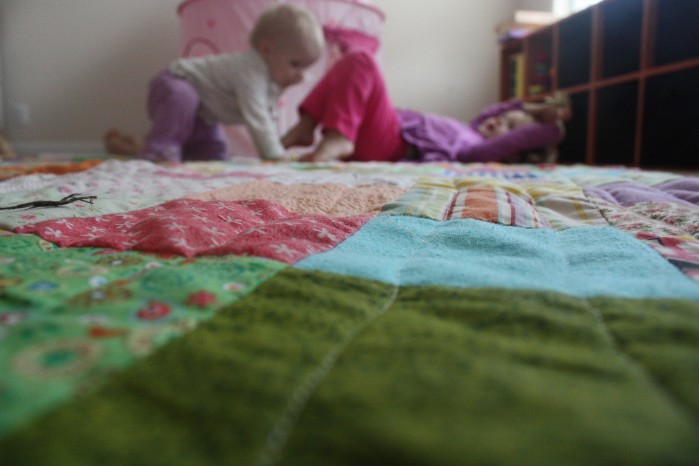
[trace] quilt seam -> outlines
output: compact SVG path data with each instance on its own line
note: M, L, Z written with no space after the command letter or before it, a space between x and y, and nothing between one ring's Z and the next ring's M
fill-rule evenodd
M391 294L381 308L367 319L349 331L345 336L325 357L307 378L299 385L290 398L284 410L269 432L262 452L256 464L263 466L276 464L292 432L297 421L312 395L335 366L337 361L344 351L361 332L375 321L377 317L385 313L393 304L397 297L400 288L397 284L392 290Z
M367 319L348 332L345 336L325 357L307 378L299 385L290 398L284 410L269 432L262 452L256 464L260 466L269 466L277 463L288 440L309 399L335 366L338 360L345 350L359 334L367 328L380 316L384 314L395 303L401 287L400 276L405 266L415 255L419 248L414 248L398 270L397 283L393 286L391 294L381 308ZM427 240L437 228L437 226L425 237L416 237L421 243L429 244ZM414 232L408 232L415 237Z

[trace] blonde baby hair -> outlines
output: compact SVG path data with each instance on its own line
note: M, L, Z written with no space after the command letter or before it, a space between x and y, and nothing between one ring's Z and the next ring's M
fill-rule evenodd
M319 55L325 43L322 29L314 14L305 8L289 4L283 3L263 12L256 22L250 35L250 43L254 48L258 48L263 40L268 38L295 39L301 39L303 45L310 51Z

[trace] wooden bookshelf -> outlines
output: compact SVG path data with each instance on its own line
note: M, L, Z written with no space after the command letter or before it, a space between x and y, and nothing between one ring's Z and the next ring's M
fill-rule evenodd
M535 32L522 39L505 41L501 47L501 101L516 98L538 100L556 91L562 91L570 94L574 117L567 124L567 135L559 147L559 162L604 165L624 165L651 168L677 168L694 170L699 168L699 0L606 0L598 4Z

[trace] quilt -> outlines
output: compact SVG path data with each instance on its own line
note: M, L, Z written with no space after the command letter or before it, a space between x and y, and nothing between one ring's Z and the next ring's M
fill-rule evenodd
M598 464L697 464L699 452L699 178L672 173L619 167L478 164L346 163L286 164L227 162L168 164L114 160L0 166L0 421L0 463L8 465L117 465Z

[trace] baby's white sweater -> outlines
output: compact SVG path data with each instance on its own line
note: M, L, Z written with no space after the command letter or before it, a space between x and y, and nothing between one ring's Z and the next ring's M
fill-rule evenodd
M169 68L171 72L188 80L196 89L200 98L199 114L210 123L237 124L245 124L261 156L267 159L280 158L284 153L279 134L277 119L277 103L281 93L280 88L272 81L266 64L257 51L251 49L243 52L213 55L194 58L182 58L174 61Z

